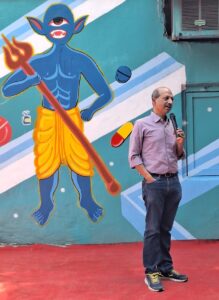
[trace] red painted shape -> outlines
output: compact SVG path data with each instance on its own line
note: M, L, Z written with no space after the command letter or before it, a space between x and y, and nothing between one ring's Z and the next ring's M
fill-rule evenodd
M11 126L8 121L8 120L0 116L0 146L2 146L8 143L11 139L12 135L12 131Z
M118 147L123 143L125 139L118 133L116 132L113 136L111 140L111 146L114 147Z
M121 126L112 137L111 140L111 146L114 147L119 147L128 137L131 133L133 129L133 124L131 122L127 122Z

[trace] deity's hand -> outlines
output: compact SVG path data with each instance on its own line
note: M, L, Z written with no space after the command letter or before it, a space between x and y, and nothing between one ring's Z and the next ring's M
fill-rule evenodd
M89 109L85 109L81 111L81 116L82 120L86 121L90 121L93 116L93 111L92 111L88 108Z

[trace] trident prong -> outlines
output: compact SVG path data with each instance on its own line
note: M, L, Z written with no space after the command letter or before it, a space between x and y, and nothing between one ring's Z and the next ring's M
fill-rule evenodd
M5 57L5 62L8 67L12 70L16 70L17 69L27 62L31 57L33 53L33 49L32 47L29 43L23 42L18 42L13 36L12 40L12 44L2 33L2 37L5 42L7 46L3 46L3 50Z

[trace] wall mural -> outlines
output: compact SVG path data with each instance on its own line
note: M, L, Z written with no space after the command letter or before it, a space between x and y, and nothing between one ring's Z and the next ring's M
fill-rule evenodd
M18 94L31 87L37 86L42 94L42 107L38 107L36 125L33 133L36 174L39 181L40 200L40 207L31 215L40 226L45 224L54 208L54 195L59 182L59 169L61 164L67 165L71 171L71 178L78 193L80 206L85 210L88 216L93 222L97 222L103 215L103 209L94 198L91 187L91 179L93 175L93 163L95 163L98 170L108 185L108 189L111 194L119 194L120 186L110 173L87 139L83 135L84 128L83 121L90 121L95 113L109 103L112 99L112 93L97 64L86 54L69 47L68 43L71 38L83 30L87 16L82 17L75 21L70 8L63 4L56 4L49 7L46 11L43 21L32 17L26 17L33 30L38 34L44 36L52 43L52 47L44 53L32 57L32 48L30 44L18 41L13 37L13 44L3 35L4 40L7 46L3 47L6 65L13 70L17 70L5 81L2 90L4 97L10 97ZM90 106L80 111L77 105L81 78L82 74L98 97ZM30 121L29 111L23 111L23 124L27 125ZM2 129L7 128L8 124L5 122ZM7 140L3 135L2 140Z
M0 203L0 242L20 244L33 243L69 244L76 243L107 243L141 241L144 230L145 207L141 197L141 179L137 173L130 169L127 158L129 139L135 120L149 114L151 109L151 93L157 86L168 86L173 92L175 100L174 111L178 122L182 121L182 87L189 81L211 82L216 81L217 73L201 71L208 68L208 63L198 58L205 56L215 65L217 49L211 52L212 47L218 47L215 43L203 49L202 44L196 43L190 48L191 59L186 48L179 43L168 41L162 33L163 25L153 1L113 0L100 2L96 0L60 0L58 4L51 0L38 0L34 1L18 0L22 4L15 10L7 14L8 0L2 0L0 8L4 11L1 22L0 45ZM203 169L213 172L212 168L218 168L219 143L218 135L214 133L209 141L202 135L202 144L196 151L190 150L186 163L179 161L180 180L183 190L183 196L174 225L172 237L176 239L211 238L218 238L218 232L215 223L218 218L217 199L219 183L218 176L203 176ZM213 120L216 108L208 103L207 108L201 106L200 110L206 111L206 120ZM199 122L199 128L205 133L206 127L204 122ZM185 176L185 167L190 168L189 176ZM155 30L151 31L152 19ZM199 61L194 67L193 61ZM130 27L130 20L134 21ZM201 56L197 55L200 50Z

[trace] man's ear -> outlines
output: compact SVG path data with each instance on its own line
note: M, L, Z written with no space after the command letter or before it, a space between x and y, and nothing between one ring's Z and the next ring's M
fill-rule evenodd
M45 35L44 31L43 30L43 23L39 20L35 18L31 17L27 17L27 19L29 22L33 30L37 33L41 35Z
M85 25L86 19L88 18L88 14L87 16L84 16L79 19L75 22L74 34L76 34L82 31Z

